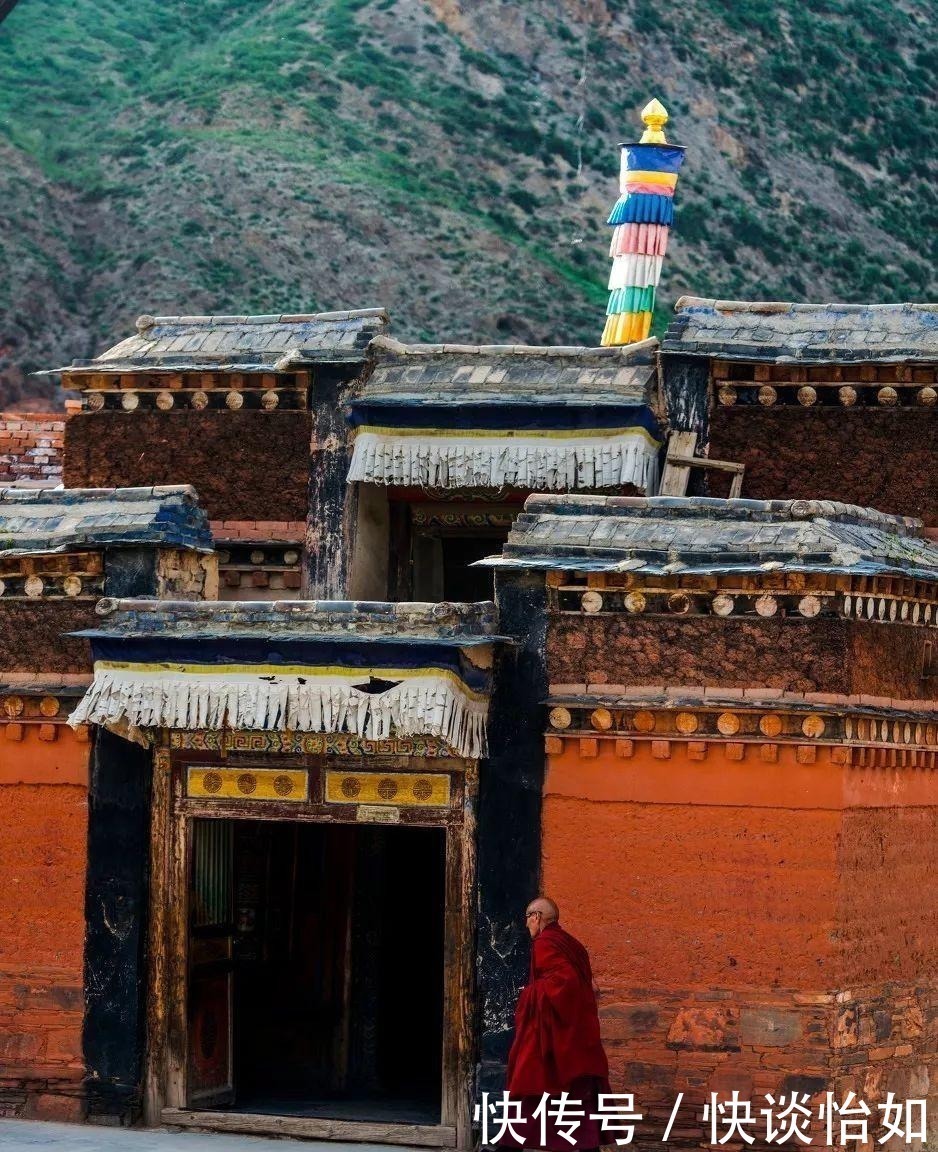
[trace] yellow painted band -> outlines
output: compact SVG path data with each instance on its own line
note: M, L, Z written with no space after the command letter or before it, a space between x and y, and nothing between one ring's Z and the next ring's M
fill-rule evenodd
M656 184L672 188L676 187L677 179L677 174L648 171L637 170L625 172L624 177L626 184L635 183Z

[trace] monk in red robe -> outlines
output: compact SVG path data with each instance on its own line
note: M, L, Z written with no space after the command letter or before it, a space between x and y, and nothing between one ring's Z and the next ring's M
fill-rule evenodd
M515 1034L509 1054L506 1087L512 1099L522 1099L524 1147L549 1149L553 1152L593 1149L600 1147L600 1122L590 1116L598 1110L598 1093L609 1093L608 1064L602 1045L591 967L587 951L579 941L560 926L557 904L542 896L528 904L525 921L532 940L530 979L519 998L515 1018ZM574 1131L559 1119L546 1121L545 1142L541 1143L541 1118L533 1114L546 1093L553 1098L566 1091L584 1114ZM559 1132L563 1127L575 1138L572 1144Z

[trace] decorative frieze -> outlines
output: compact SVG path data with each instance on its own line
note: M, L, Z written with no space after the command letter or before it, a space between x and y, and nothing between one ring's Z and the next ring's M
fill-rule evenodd
M193 798L224 799L243 799L255 801L278 801L301 802L307 800L309 795L309 776L305 770L256 768L252 767L227 768L203 767L189 767L186 774L186 795Z
M411 504L411 523L414 528L422 530L456 531L477 530L493 530L506 531L510 529L520 509L519 505L500 507L479 508L471 505L421 504Z
M874 364L797 366L782 364L737 363L717 360L713 362L712 381L717 402L724 407L740 405L812 407L816 406L889 408L902 407L934 408L938 399L938 378L934 367L905 364Z
M10 557L0 561L0 600L74 599L96 600L104 594L104 578L103 559L100 553L75 553L41 556Z
M282 590L296 594L302 585L302 549L300 545L290 542L229 541L219 540L217 546L220 585L226 594L238 589L261 589Z
M81 688L63 689L50 687L46 692L39 689L0 687L0 731L4 740L10 742L20 742L25 739L28 731L33 731L41 741L55 742L63 731L70 732L65 722L81 692ZM91 730L86 726L78 726L74 731L74 738L81 742L88 742Z
M449 807L452 779L446 773L409 773L349 772L329 770L325 774L324 800L326 804L387 805L402 807Z
M914 579L782 573L769 570L762 576L743 576L728 574L703 576L643 577L635 573L548 573L548 582L553 607L560 613L646 615L659 616L708 615L726 618L781 618L810 619L826 617L927 626L938 626L938 585Z
M271 373L215 372L163 373L142 372L75 374L64 384L82 391L82 408L86 411L141 411L170 412L178 410L242 410L272 411L281 409L302 410L308 407L310 372Z
M455 766L461 762L442 741L428 737L398 737L383 739L372 739L344 733L331 734L249 731L173 731L170 735L170 747L174 750L226 753L272 754L358 757L362 756L409 757L452 760Z
M738 744L817 744L862 747L874 746L909 751L938 752L938 702L922 702L922 708L905 711L867 710L854 706L838 708L805 702L769 701L758 707L754 703L724 704L686 701L667 706L646 701L630 703L608 700L555 700L549 712L548 750L560 751L557 740L622 740L630 756L636 741Z

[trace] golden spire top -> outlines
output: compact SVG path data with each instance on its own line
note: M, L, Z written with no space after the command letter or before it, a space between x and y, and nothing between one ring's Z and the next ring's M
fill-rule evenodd
M663 144L667 142L663 128L669 117L666 108L657 98L653 98L642 111L641 117L646 127L641 137L640 143Z

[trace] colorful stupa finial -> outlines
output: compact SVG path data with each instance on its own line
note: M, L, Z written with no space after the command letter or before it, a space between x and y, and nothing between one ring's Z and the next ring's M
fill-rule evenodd
M613 263L609 281L610 294L606 322L601 341L602 346L623 345L648 338L651 326L655 296L673 217L673 196L684 155L683 147L668 144L663 130L668 118L667 109L656 99L652 99L641 112L646 127L639 144L621 144L620 196L608 219L614 230L610 251Z

